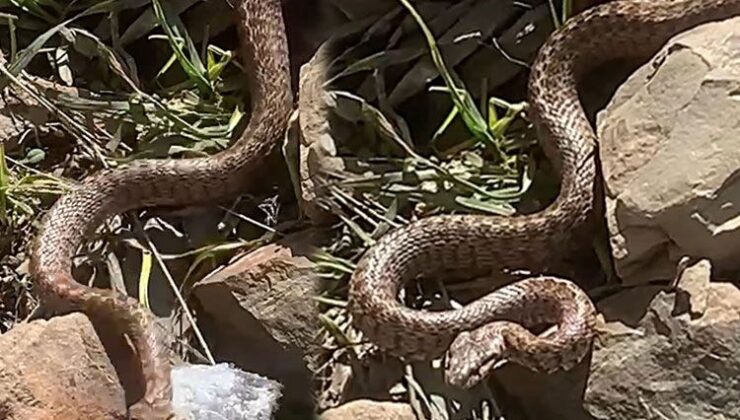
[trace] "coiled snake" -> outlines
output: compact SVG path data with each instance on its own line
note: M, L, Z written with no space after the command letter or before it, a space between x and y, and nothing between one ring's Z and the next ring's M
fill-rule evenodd
M523 217L442 216L421 220L386 235L363 258L351 281L350 306L357 326L382 347L397 354L422 359L444 352L457 335L463 333L453 346L449 379L462 385L473 382L497 356L507 357L536 369L566 368L582 358L591 337L593 307L583 292L568 281L551 278L530 279L506 286L456 311L426 313L403 307L396 298L401 283L419 274L432 274L440 268L470 269L521 266L536 269L555 257L571 230L583 224L591 213L595 180L595 136L581 109L575 87L577 77L596 63L617 54L650 55L670 36L690 26L738 13L740 0L689 0L656 2L614 2L590 10L572 19L544 45L533 67L530 80L530 105L545 149L561 171L561 191L555 203L540 213ZM45 217L31 254L31 275L44 310L56 314L80 311L95 319L102 317L114 319L131 338L140 357L146 388L144 397L130 408L133 418L165 418L171 415L170 367L151 314L134 299L111 291L91 288L75 282L71 274L71 259L82 241L81 233L97 226L109 215L143 207L209 204L241 193L260 180L261 161L274 151L286 125L292 104L287 45L279 0L241 0L237 2L242 57L248 70L252 104L251 120L240 138L230 149L210 157L172 161L139 161L121 168L99 172L58 200ZM536 338L517 325L539 320L562 323L554 337ZM477 342L500 331L491 357ZM504 318L514 322L485 325ZM483 326L483 330L464 332Z
M572 282L552 277L530 278L504 286L457 310L439 311L417 311L402 305L397 298L400 288L406 281L422 276L433 276L452 269L456 272L510 269L528 269L535 272L546 272L548 265L562 256L573 233L584 228L593 212L596 177L597 139L580 104L576 83L583 74L606 60L621 57L649 58L674 34L701 23L740 14L740 0L659 0L653 1L615 1L592 8L571 19L542 46L531 69L529 84L530 115L546 153L560 171L561 183L559 195L551 205L539 213L515 217L452 215L424 218L384 235L361 259L351 279L349 306L355 325L373 342L388 352L412 361L435 358L450 349L445 376L449 383L467 387L477 384L503 358L537 371L569 370L586 356L593 338L594 307L586 294ZM557 332L536 337L525 328L543 323L558 324Z

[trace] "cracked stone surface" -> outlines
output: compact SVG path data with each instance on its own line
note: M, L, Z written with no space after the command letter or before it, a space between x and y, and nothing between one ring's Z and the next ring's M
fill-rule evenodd
M740 17L701 26L677 36L652 60L631 76L622 86L598 119L601 158L606 187L608 228L617 273L624 282L632 284L673 277L677 261L683 256L709 258L717 270L735 270L740 249L740 117Z

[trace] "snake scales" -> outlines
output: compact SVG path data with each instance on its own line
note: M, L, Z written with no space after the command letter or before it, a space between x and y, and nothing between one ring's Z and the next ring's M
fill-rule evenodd
M500 330L499 353L529 366L546 370L569 366L581 358L590 339L593 308L587 297L570 282L553 278L530 279L509 285L456 311L424 313L401 306L396 299L401 283L417 275L434 273L439 268L499 268L509 266L544 267L569 236L570 230L584 224L591 212L595 179L595 137L579 104L574 82L594 63L617 53L648 55L674 33L696 24L738 13L740 0L685 0L655 4L616 2L591 10L571 20L546 43L532 69L530 87L531 110L547 152L561 170L561 192L556 202L539 214L521 217L442 216L421 220L384 236L363 258L351 281L350 305L357 325L376 343L395 354L421 359L443 352L459 334L450 352L458 355L450 364L451 379L463 385L484 372L481 367L493 359L480 349L479 340ZM71 273L71 260L82 241L82 232L91 230L112 214L145 207L207 204L238 195L259 180L260 163L275 150L292 106L287 45L279 0L240 0L236 6L240 19L241 54L249 73L252 115L243 135L230 149L210 157L172 161L139 161L124 167L95 174L57 201L44 219L31 253L31 274L43 308L51 315L80 311L95 319L111 319L129 335L140 357L146 388L144 396L130 408L134 418L165 418L171 415L170 366L151 313L131 298L113 291L91 288L75 282ZM518 325L540 320L562 324L554 337L534 337ZM601 29L609 32L603 36L594 36ZM512 322L489 322L505 318Z
M240 0L234 5L239 17L238 25L242 59L249 72L248 82L251 95L251 118L239 140L229 149L211 157L171 161L157 160L138 161L126 167L102 171L88 178L69 194L60 198L46 215L32 251L30 271L44 311L58 314L79 310L94 319L105 317L120 325L130 337L140 357L142 373L146 383L145 395L129 410L133 418L167 418L171 411L171 391L169 359L154 324L152 314L134 299L112 291L87 287L74 281L71 272L71 259L82 241L82 232L97 226L109 215L143 207L209 204L236 196L264 178L262 163L276 148L287 124L293 103L290 79L287 43L282 15L280 0Z
M475 385L504 358L537 371L569 370L582 360L588 352L594 335L595 310L588 296L572 282L554 277L534 277L506 285L456 310L438 311L419 311L402 305L397 298L402 284L417 277L440 275L446 270L474 272L523 268L542 273L565 252L574 232L588 228L589 217L593 212L596 178L597 139L580 104L577 86L579 78L605 60L621 57L649 58L674 34L701 23L740 14L740 0L616 1L592 8L571 19L542 46L531 69L529 84L530 115L544 150L561 174L560 194L550 206L538 213L514 217L451 215L424 218L384 235L361 259L350 283L349 304L354 324L373 342L388 352L411 361L435 358L450 350L445 375L449 383L465 387ZM544 323L558 324L557 332L535 337L527 328Z

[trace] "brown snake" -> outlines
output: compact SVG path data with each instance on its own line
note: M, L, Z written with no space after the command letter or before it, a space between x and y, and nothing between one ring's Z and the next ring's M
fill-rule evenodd
M740 0L686 0L656 4L615 2L589 11L573 19L546 43L533 67L530 86L531 110L545 149L561 170L562 182L560 196L549 208L535 215L512 218L469 216L445 216L425 219L388 234L363 258L351 282L351 307L357 325L379 345L393 353L423 359L444 352L457 335L503 318L525 324L533 318L563 324L552 338L536 338L514 323L496 323L460 337L451 352L467 352L473 364L486 364L500 355L542 370L569 366L581 359L590 340L593 307L583 292L568 281L542 278L511 284L457 311L426 313L405 308L395 300L402 282L420 274L432 274L440 268L498 268L511 266L544 267L573 229L585 223L592 209L595 174L595 137L581 109L575 87L576 78L593 64L619 52L649 56L672 34L699 23L739 13ZM207 204L238 195L259 180L260 162L276 148L292 106L287 45L279 0L240 0L237 5L243 59L248 70L252 105L251 119L241 138L228 150L211 157L170 161L138 161L122 168L98 172L59 200L45 217L31 255L31 274L43 307L54 315L80 310L92 318L106 317L115 320L131 338L139 355L147 389L142 399L131 407L132 417L149 419L166 418L171 414L170 368L165 349L153 325L153 315L132 298L111 291L87 287L74 281L70 263L83 238L82 233L95 227L112 214L145 207ZM482 349L477 340L492 333L489 328L501 332L498 356L470 353L467 348ZM483 371L459 356L450 363L451 372L466 371L468 376L452 376L453 382L464 384ZM598 37L594 31L605 29L609 33Z
M111 319L129 335L139 355L146 388L143 398L131 407L130 414L133 418L150 419L167 418L171 413L171 395L170 368L167 352L156 330L152 314L133 298L108 290L87 287L74 281L71 272L72 258L82 242L84 232L96 227L108 216L133 209L158 206L181 206L209 204L237 196L264 179L262 163L276 148L285 129L293 103L290 80L288 51L280 0L236 0L242 60L249 73L248 79L251 96L251 118L239 140L230 148L211 157L174 160L142 160L117 169L102 171L89 177L69 194L60 198L45 217L32 251L30 272L43 308L49 314L61 314L79 310L93 319Z
M657 0L653 1L615 1L594 7L572 18L543 44L531 69L529 84L530 116L537 129L542 146L561 176L560 192L553 204L538 213L513 217L466 215L449 215L424 218L386 234L361 259L350 283L349 306L355 324L370 340L389 353L412 361L436 358L450 349L445 377L450 384L468 387L480 382L500 360L507 359L537 371L570 370L587 355L594 335L595 310L588 296L572 282L552 277L536 277L509 284L455 310L439 311L419 311L402 305L397 299L401 286L411 279L439 275L446 270L479 272L524 268L541 273L562 256L575 231L587 229L594 209L594 190L597 180L596 162L597 139L580 103L576 85L581 76L606 60L620 57L649 58L673 35L699 24L740 14L740 0ZM538 337L524 328L543 323L557 324L557 332Z

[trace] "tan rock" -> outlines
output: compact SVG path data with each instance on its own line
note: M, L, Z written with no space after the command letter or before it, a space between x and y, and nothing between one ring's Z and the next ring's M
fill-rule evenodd
M292 118L284 149L284 153L288 161L293 163L289 167L295 184L300 189L296 192L301 210L315 225L327 224L335 219L328 211L320 206L319 200L325 193L326 173L344 172L344 165L341 159L337 157L337 149L331 134L331 128L328 116L328 104L332 101L325 88L328 66L331 60L329 47L325 45L321 47L314 57L301 68L300 93L298 100L298 118Z
M410 405L403 403L372 401L374 400L356 400L342 405L336 408L330 409L321 414L321 420L417 420Z
M685 255L710 258L717 269L736 269L740 245L740 181L737 174L740 169L740 151L737 140L740 136L740 103L736 97L740 82L740 17L701 26L677 36L653 60L631 76L619 90L599 119L600 150L607 193L607 218L616 269L623 281L633 284L650 280L672 278L678 260Z
M124 419L126 414L126 404L125 395L112 364L86 315L76 314L54 318L49 321L40 320L25 324L19 324L5 334L0 336L0 418L11 420Z
M693 266L686 269L682 275L678 284L678 293L683 292L688 295L686 301L687 309L693 316L700 316L704 314L708 308L711 290L714 286L710 284L711 268L711 263L707 260L702 260Z

